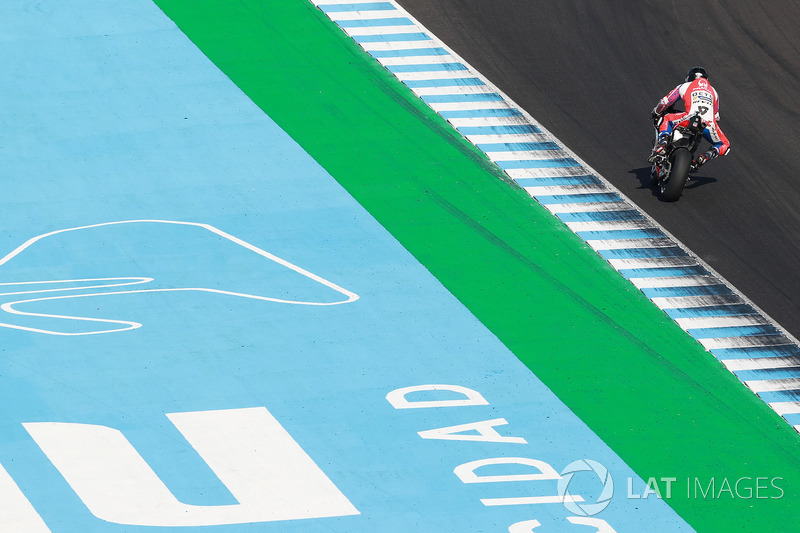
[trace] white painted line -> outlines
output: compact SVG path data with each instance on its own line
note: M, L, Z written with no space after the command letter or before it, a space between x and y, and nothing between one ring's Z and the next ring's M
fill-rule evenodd
M615 240L604 240L586 241L591 247L597 251L606 250L611 250L639 248L661 248L674 247L676 243L665 237L663 238L649 238L637 239ZM666 281L670 286L674 286L674 277Z
M630 278L631 282L640 289L649 288L660 288L682 286L682 287L716 285L720 283L720 280L712 276L676 276L674 277L652 277Z
M611 192L601 184L581 184L577 185L545 186L528 186L522 187L532 196L565 196L587 194L601 194ZM592 210L586 205L590 202L582 202L583 208L580 205L575 208L568 207L571 211L578 208L578 212L586 212ZM576 197L570 202L566 202L562 204L548 204L554 206L560 205L571 206L577 201L580 201L580 197ZM558 213L563 211L554 211Z
M779 415L792 414L796 414L800 413L800 402L774 402L769 404Z
M800 378L791 378L787 379L761 380L753 380L745 381L745 383L749 388L755 392L782 391L800 389Z
M579 502L585 501L581 496L567 494L563 496L558 495L554 496L537 496L481 499L480 501L486 506L534 505L547 504L562 504L566 501Z
M475 139L472 143L477 144L516 143L539 142L544 142L549 140L545 134L539 133L506 133L502 134L472 135L471 137ZM513 178L518 177L511 175L513 171L507 171L506 173Z
M505 102L503 101L488 101L486 102L457 102L435 103L428 104L432 109L438 113L452 111L466 111L475 110L498 109L514 109Z
M677 257L675 258L643 258L621 259L611 259L607 261L618 269L659 268L674 267L695 266L696 264L693 257Z
M380 56L376 58L382 66L414 65L423 63L428 64L443 64L456 62L457 60L451 56L447 55L419 55L436 51L438 47L432 45L428 47L420 47L409 49L408 55L400 56L390 56L382 57ZM460 88L451 88L451 93L460 93Z
M599 202L595 203L548 204L543 206L554 214L562 214L588 212L619 211L629 209L629 204L622 202ZM586 240L587 244L601 242L596 240L594 241ZM604 190L598 192L606 192ZM525 187L526 190L530 188Z
M800 366L800 360L789 357L765 357L761 358L735 359L721 361L731 371L753 370L774 369ZM796 404L800 405L800 402L791 402Z
M464 94L491 94L495 91L489 86L485 85L461 85L463 86L451 87L430 87L412 88L412 91L419 96L440 95L448 95L457 92Z
M478 127L501 126L527 126L527 124L523 118L511 116L513 117L476 117L464 118L448 119L452 124L458 128L463 127Z
M558 167L556 168L539 168L511 169L505 170L507 174L514 179L536 178L559 177L570 177L592 175L584 167ZM536 139L547 140L545 136L541 134L536 134ZM488 140L481 140L478 142L493 142ZM515 141L501 141L504 142L517 142Z
M574 232L594 231L626 230L635 229L650 229L654 227L650 221L646 220L637 220L635 221L598 221L576 222L566 222L567 226ZM632 266L634 260L618 260L619 268L642 268ZM647 267L653 266L648 263L641 263ZM667 265L658 265L662 267ZM631 261L631 263L626 262Z
M783 345L788 342L787 338L781 335L773 336L754 336L734 337L711 339L702 339L698 341L708 349L742 348L755 347L776 346Z
M375 35L385 35L401 33L411 33L412 31L416 31L413 26L407 25L402 25L400 26L384 26L362 27L347 27L342 29L347 35L352 37L362 35L360 36Z
M531 160L554 159L561 159L569 157L567 153L560 149L553 150L518 151L488 151L484 153L493 161L508 161Z
M676 297L660 297L652 298L651 301L657 306L662 309L675 309L698 308L722 305L739 304L743 302L738 295L716 295L714 296L698 296Z
M758 315L731 315L733 316L680 318L674 320L684 329L693 329L708 328L729 327L755 325L766 325L770 323L764 318Z
M194 291L228 295L257 300L296 305L328 306L353 302L358 299L358 295L272 254L208 224L178 221L160 220L129 220L103 223L57 230L33 237L0 259L0 266L4 265L38 242L64 233L109 226L134 224L158 224L194 227L206 230L327 287L345 296L345 300L330 302L298 301L202 287L185 287L115 291L108 291L29 298L6 302L0 305L1 310L13 315L64 320L74 322L86 322L101 325L103 329L87 332L67 332L50 330L9 323L0 323L0 327L56 335L69 336L119 332L138 328L142 326L139 322L64 315L59 315L19 311L15 306L29 303L126 294L168 292ZM143 277L110 278L63 280L45 280L15 284L19 286L26 285L66 283L62 291L73 291L81 289L103 289L148 283L154 279ZM15 292L5 292L6 296L27 295L57 292L57 287L36 291L26 290ZM120 283L104 283L107 281L125 281Z
M455 71L433 70L429 70L421 72L397 72L393 74L402 81L430 81L450 79L458 79L469 78L470 74L468 72L459 70ZM423 60L418 63L425 63ZM447 64L446 63L438 63L440 64Z
M3 519L4 529L11 533L50 533L51 531L16 483L2 465L0 465L0 515Z

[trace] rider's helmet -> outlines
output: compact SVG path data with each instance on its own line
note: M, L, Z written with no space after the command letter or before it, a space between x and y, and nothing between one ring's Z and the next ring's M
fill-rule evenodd
M685 80L687 82L691 82L698 78L702 78L709 79L704 68L699 66L695 66L690 69L687 74Z

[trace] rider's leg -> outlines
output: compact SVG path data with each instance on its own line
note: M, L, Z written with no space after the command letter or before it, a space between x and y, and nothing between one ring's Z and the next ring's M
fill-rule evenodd
M655 162L659 157L664 155L669 138L673 128L672 122L669 119L669 114L661 119L656 130L656 138L652 152L648 160L651 162Z

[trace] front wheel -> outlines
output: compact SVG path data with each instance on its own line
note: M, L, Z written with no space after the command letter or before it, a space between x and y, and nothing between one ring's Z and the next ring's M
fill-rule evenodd
M672 155L672 162L669 176L667 180L661 182L660 187L660 197L662 201L672 202L677 201L680 197L688 177L692 161L692 154L687 148L677 148Z

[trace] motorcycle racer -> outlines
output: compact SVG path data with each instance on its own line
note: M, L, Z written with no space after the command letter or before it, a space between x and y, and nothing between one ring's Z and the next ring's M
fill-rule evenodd
M688 118L694 115L700 115L705 125L703 136L711 145L710 149L696 158L691 165L694 171L711 159L725 155L730 152L730 144L727 138L718 125L719 117L719 99L717 91L710 85L705 69L697 66L691 68L686 75L685 82L676 87L660 100L651 113L658 131L656 143L649 161L654 162L665 152L668 140L675 126L688 124ZM679 99L683 99L685 111L665 114Z

